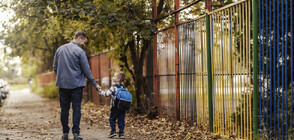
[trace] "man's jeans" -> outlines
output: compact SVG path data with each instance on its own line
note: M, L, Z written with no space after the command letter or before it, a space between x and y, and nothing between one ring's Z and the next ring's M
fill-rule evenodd
M124 132L125 122L125 117L126 111L117 109L116 107L112 107L111 109L110 116L109 120L111 129L112 132L116 132L116 118L118 121L119 133L123 133Z
M70 104L72 101L73 119L73 125L72 132L75 133L79 134L80 133L80 129L79 124L80 126L81 112L81 102L82 100L83 88L81 87L73 89L67 89L59 88L60 101L61 113L61 121L63 128L63 133L69 133L68 119L69 115Z

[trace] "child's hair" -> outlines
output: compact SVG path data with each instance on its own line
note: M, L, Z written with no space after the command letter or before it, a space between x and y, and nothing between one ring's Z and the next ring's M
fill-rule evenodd
M118 80L121 82L123 82L125 79L125 73L121 71L119 71L114 74L117 75Z

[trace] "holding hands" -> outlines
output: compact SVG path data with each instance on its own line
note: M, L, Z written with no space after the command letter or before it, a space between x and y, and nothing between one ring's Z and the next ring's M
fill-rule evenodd
M101 86L97 84L95 88L96 88L96 91L100 91L98 90L101 89Z

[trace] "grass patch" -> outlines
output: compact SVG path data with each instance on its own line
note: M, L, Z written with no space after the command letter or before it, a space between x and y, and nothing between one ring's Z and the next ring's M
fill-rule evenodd
M27 88L30 87L26 84L16 84L12 85L11 83L10 88L16 89L20 89Z

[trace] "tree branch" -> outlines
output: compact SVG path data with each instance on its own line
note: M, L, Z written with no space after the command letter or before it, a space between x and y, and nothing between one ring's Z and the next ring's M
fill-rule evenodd
M157 7L157 15L160 15L161 11L162 13L163 8L164 0L160 0Z
M128 42L130 48L131 54L131 58L133 62L135 75L137 75L139 71L138 70L139 66L138 68L139 64L139 57L136 50L135 46L135 42L134 37L132 40Z
M137 67L138 63L138 58L139 58L137 53L136 50L135 45L135 41L133 38L132 40L128 42L129 47L131 52L131 56L134 66Z
M122 54L121 55L121 60L124 64L125 68L129 71L132 76L133 80L135 81L136 78L135 77L133 70L131 70L128 63L127 62L127 58L126 53L129 46L128 44L127 44Z
M49 51L52 52L52 49L51 49L47 40L46 37L43 37L45 44Z
M140 53L139 64L139 66L142 70L143 66L145 57L147 50L149 47L149 42L150 41L143 39L143 45L142 49Z
M43 48L35 46L33 47L36 49L47 51L51 51L47 48Z

